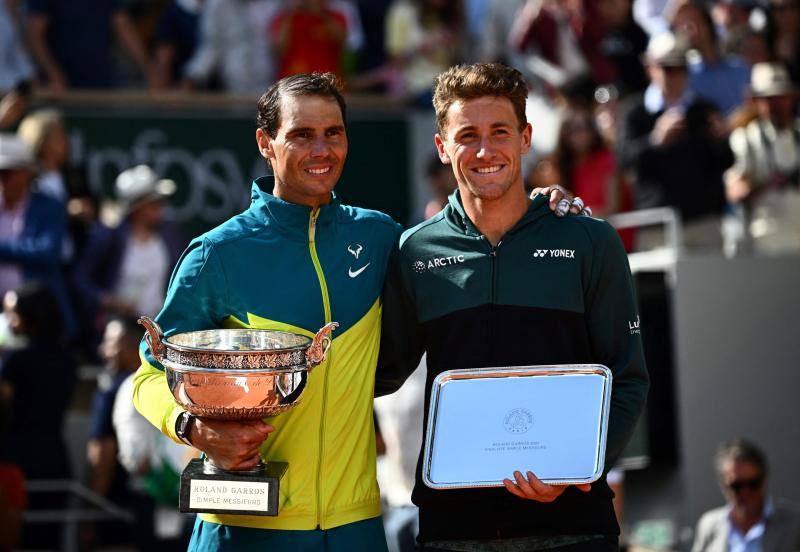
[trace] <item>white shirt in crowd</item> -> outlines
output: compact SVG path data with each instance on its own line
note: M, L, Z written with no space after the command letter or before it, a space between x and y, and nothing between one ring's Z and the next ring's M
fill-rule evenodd
M155 316L160 310L164 300L164 294L169 268L169 250L161 237L154 237L144 242L132 238L128 240L121 266L116 292L118 296L133 305L138 315Z

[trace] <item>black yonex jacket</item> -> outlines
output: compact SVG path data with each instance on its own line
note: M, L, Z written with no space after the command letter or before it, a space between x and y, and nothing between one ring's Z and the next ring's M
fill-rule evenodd
M394 392L417 366L422 353L427 350L427 380L425 396L425 424L433 378L444 370L479 367L579 363L601 363L612 369L613 378L606 465L608 470L624 448L642 411L648 388L635 297L626 254L614 229L606 222L584 216L554 217L544 196L534 199L524 217L493 247L468 219L456 191L443 212L404 233L388 276L384 296L382 339L375 394ZM472 490L433 490L423 484L419 461L412 500L420 507L420 541L517 537L539 535L618 534L619 528L612 508L612 494L604 478L593 484L589 494L570 487L554 502L546 504L518 498L503 488Z

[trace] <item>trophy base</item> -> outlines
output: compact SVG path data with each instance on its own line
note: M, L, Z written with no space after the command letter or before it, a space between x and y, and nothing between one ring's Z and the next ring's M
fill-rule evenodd
M187 513L205 513L239 515L276 516L278 512L279 484L288 467L287 462L269 462L253 470L239 471L228 471L209 467L204 460L193 458L181 474L179 501L179 511Z

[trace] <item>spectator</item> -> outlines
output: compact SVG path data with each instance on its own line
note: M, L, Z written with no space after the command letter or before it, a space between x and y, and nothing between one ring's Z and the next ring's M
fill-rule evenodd
M404 88L412 104L429 107L432 99L432 91L433 79L446 68L460 60L462 48L459 38L463 27L463 14L460 0L395 0L390 8L386 21L386 49L395 64L402 69L405 83Z
M716 469L721 489L728 505L705 512L698 522L692 552L712 552L732 550L771 552L779 552L800 549L800 511L795 505L772 499L767 493L768 466L765 454L755 445L743 439L735 439L721 444L716 455Z
M26 143L14 134L0 134L0 237L0 294L19 287L24 282L37 281L48 287L58 301L68 336L74 336L74 320L61 267L62 242L66 228L66 213L63 204L38 192L30 190L34 158Z
M648 83L641 61L641 56L645 52L648 41L648 36L632 17L631 6L631 0L600 0L597 4L597 11L605 28L605 33L599 44L601 54L611 62L615 69L616 76L613 81L600 84L614 84L618 92L623 95L644 90Z
M98 378L98 384L92 401L90 433L86 451L89 468L89 489L119 506L142 513L142 497L134 495L130 488L127 472L118 461L119 446L112 419L114 405L120 385L137 369L139 362L138 347L142 332L135 319L117 318L107 323L100 349L100 355L105 365ZM137 542L141 544L152 535L152 504L146 500L148 516L138 515L135 533L132 526L118 522L106 523L96 527L96 532L86 532L85 539L94 540L93 544L104 544L126 542Z
M17 133L30 147L36 159L39 171L35 181L35 189L41 193L66 204L69 221L69 241L64 248L64 258L69 264L77 258L85 243L90 227L96 218L96 208L95 201L88 189L82 168L69 165L69 139L62 113L54 109L40 109L23 118Z
M385 93L390 97L402 97L404 93L402 75L397 67L388 59L385 48L386 40L386 27L385 22L389 7L393 0L358 0L358 19L363 22L364 45L358 52L357 75L352 76L348 81L349 90L381 93Z
M745 36L752 32L749 23L750 12L756 5L756 0L714 0L711 4L710 10L722 51L726 54L736 54L740 49L740 45Z
M687 108L681 124L657 145L650 145L643 150L637 162L636 171L637 177L635 190L638 206L642 208L668 206L677 209L683 224L683 245L688 248L718 253L722 251L722 216L725 209L723 174L733 163L733 156L726 139L724 123L717 109L710 102L696 101ZM642 228L638 234L639 248L647 248L653 245L654 231L658 228Z
M115 84L112 66L112 29L150 85L156 85L154 68L146 49L126 9L116 0L73 0L67 3L51 0L28 0L27 34L31 50L40 72L52 90L61 92L69 88L107 88Z
M388 10L392 0L357 0L359 18L362 23L364 34L364 43L359 53L359 59L358 68L361 73L378 69L386 64L385 39L385 22Z
M275 18L269 26L277 61L279 78L296 74L318 72L331 72L342 78L342 56L348 32L347 20L343 12L335 9L333 5L326 0L292 0Z
M133 492L150 498L141 502L146 503L151 502L149 511L141 512L145 525L154 524L154 536L163 549L170 545L172 550L180 548L188 539L177 542L191 526L187 523L190 517L177 512L180 474L190 459L197 455L196 451L175 443L159 431L135 410L133 403L133 372L138 366L138 344L141 327L131 322L124 324L126 336L122 343L127 346L134 346L137 363L126 370L129 374L119 386L114 401L112 418L119 463L126 469ZM134 358L131 354L125 353L124 358Z
M591 206L593 213L600 218L620 211L623 201L623 187L617 171L614 155L605 145L590 113L587 109L574 108L565 114L560 130L555 156L560 183L575 195L581 197L587 205Z
M224 91L242 93L260 91L274 80L275 70L272 57L268 54L268 26L280 6L279 0L205 0L200 18L199 45L185 67L183 87L188 89L199 88L214 88L214 80Z
M68 192L64 175L61 171L68 159L69 147L68 137L61 113L52 109L43 109L29 115L23 119L18 130L19 137L24 140L32 151L37 162L38 174L35 181L37 191L62 203L66 203L68 198Z
M574 108L566 112L560 129L554 158L558 182L591 207L593 214L599 218L622 211L628 210L633 206L630 190L618 172L614 155L603 139L592 114L588 109ZM619 232L626 250L631 250L633 243L633 234L629 229Z
M450 167L441 163L438 156L434 155L429 160L426 166L426 173L428 188L432 196L425 206L422 216L417 215L416 219L412 221L413 225L430 218L443 209L447 205L448 197L457 187L457 182Z
M770 0L768 4L769 36L769 42L772 46L772 61L782 61L789 70L793 81L800 82L800 0Z
M26 479L70 479L72 472L63 433L66 410L70 404L76 380L76 365L69 351L64 345L64 329L58 303L52 293L40 284L32 283L4 293L3 310L13 334L26 338L24 347L7 353L0 368L0 401L8 415L8 423L0 441L0 457L18 466L24 472ZM23 529L22 547L55 548L60 544L58 525L36 525L35 531L29 525ZM29 497L29 509L53 509L64 505L65 497L59 493L35 493Z
M366 37L359 10L354 0L326 0L329 9L339 12L344 15L346 21L347 33L345 44L347 52L357 52L362 50L365 46ZM378 4L383 0L373 0Z
M191 58L198 44L199 23L202 4L202 0L177 0L168 4L158 23L155 39L155 58L157 77L161 87L169 87L180 81L187 63Z
M32 80L34 73L34 68L23 45L19 35L19 24L20 18L17 0L9 1L0 2L0 92L13 90L21 83Z
M618 159L622 167L627 170L632 170L642 150L652 143L658 145L678 131L683 123L683 112L696 99L688 86L688 76L686 66L686 45L682 39L670 33L665 33L650 40L645 57L646 66L650 82L644 94L630 98L620 107L620 117L622 125L618 132Z
M136 316L142 315L154 316L160 309L163 302L168 276L184 245L173 228L164 219L164 202L175 190L174 181L161 179L147 166L140 165L122 172L116 179L116 193L124 215L123 221L115 228L97 225L74 272L74 283L80 295L83 308L100 329L111 315Z
M665 33L650 40L646 56L647 68L651 81L643 96L629 100L622 109L623 123L618 140L619 164L634 177L634 201L637 208L664 206L676 207L684 218L684 245L704 249L721 247L720 214L724 206L721 179L722 172L733 162L729 151L720 140L725 126L713 107L695 95L689 87L686 65L686 43L680 36ZM651 247L664 241L657 228L643 228L637 234L639 248ZM703 198L696 201L686 201L689 195Z
M481 43L479 58L486 62L499 62L525 70L524 56L509 46L509 37L517 16L527 0L487 0L486 17L482 34L480 37Z
M684 38L690 46L700 56L688 65L690 77L690 85L696 93L715 104L720 111L727 116L743 104L749 80L750 69L738 59L723 56L718 44L715 28L709 12L701 5L693 1L686 1L677 8L672 18L672 24L676 33Z
M800 126L795 116L797 101L797 91L785 67L779 63L759 63L752 68L751 93L758 112L758 117L744 127L734 130L730 138L730 144L735 156L735 164L725 176L728 201L738 206L744 227L741 238L745 247L750 238L757 252L775 253L800 251L800 154Z
M527 65L536 75L550 85L558 88L571 81L586 80L596 83L607 83L613 81L615 73L614 67L603 55L599 46L604 32L596 12L596 5L588 0L529 0L521 11L511 34L512 45L519 51L532 53L534 65Z
M732 55L736 56L751 69L756 63L766 62L771 60L770 44L769 44L766 33L749 30L739 37L737 41L731 43L728 47Z

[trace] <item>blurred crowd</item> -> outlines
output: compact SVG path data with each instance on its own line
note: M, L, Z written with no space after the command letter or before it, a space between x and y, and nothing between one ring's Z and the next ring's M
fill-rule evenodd
M0 551L20 546L44 549L61 548L63 517L48 524L22 522L21 511L47 510L65 513L67 508L93 509L69 488L71 480L79 482L93 494L95 505L110 504L132 513L136 525L118 515L116 521L82 526L79 539L84 548L117 543L135 544L141 549L155 546L155 520L177 516L177 483L188 449L174 444L136 413L132 403L132 376L139 365L139 343L143 332L135 319L142 314L154 316L161 308L169 273L185 243L164 218L165 199L174 191L174 182L158 178L148 166L140 165L122 172L115 181L116 202L108 205L101 220L95 200L79 189L64 169L66 132L59 112L41 109L23 118L17 133L0 133L0 344ZM65 437L65 423L81 382L80 367L90 368L97 381L88 405L88 440L83 454L86 470L76 470ZM27 493L25 484L39 480L58 481L57 488ZM174 519L169 536L181 537L182 519ZM104 508L112 521L116 515L108 507Z
M114 182L114 204L102 205L90 193L80 169L69 165L67 130L62 112L30 107L38 92L51 99L81 89L148 89L154 95L200 91L256 95L283 75L326 70L340 75L349 92L380 95L413 108L430 108L432 81L437 74L459 61L501 61L522 70L530 86L530 115L536 142L525 177L531 187L560 184L582 198L600 218L635 209L673 207L681 218L685 248L732 255L800 253L800 131L797 114L800 73L800 0L69 0L0 0L0 299L4 301L0 345L6 355L0 368L0 550L20 526L19 513L40 501L52 507L67 498L25 496L22 479L69 479L74 476L62 437L64 420L81 364L104 365L91 408L87 485L95 492L140 513L160 504L174 512L176 477L186 459L130 409L130 375L138 365L136 344L142 333L134 318L159 312L169 274L187 240L165 217L165 205L176 186L142 165L123 171ZM434 159L426 169L433 196L418 220L436 214L455 185L451 172ZM641 228L621 235L629 251L662 246L666 237L656 229ZM84 545L143 537L113 529L103 534L86 530ZM22 542L38 546L47 533L33 529Z
M582 197L600 217L636 208L673 207L684 222L684 243L689 247L724 251L728 254L800 252L800 201L798 194L797 82L800 77L800 1L791 0L154 0L53 2L42 0L6 0L0 4L0 88L9 91L0 105L0 126L12 127L33 87L56 95L71 89L148 88L156 97L171 90L256 94L280 77L301 72L332 71L342 78L350 92L378 94L410 106L430 107L432 79L453 63L477 61L502 61L523 70L530 84L535 153L527 174L531 186L560 183ZM659 232L642 231L625 236L628 247L658 245L663 239Z

